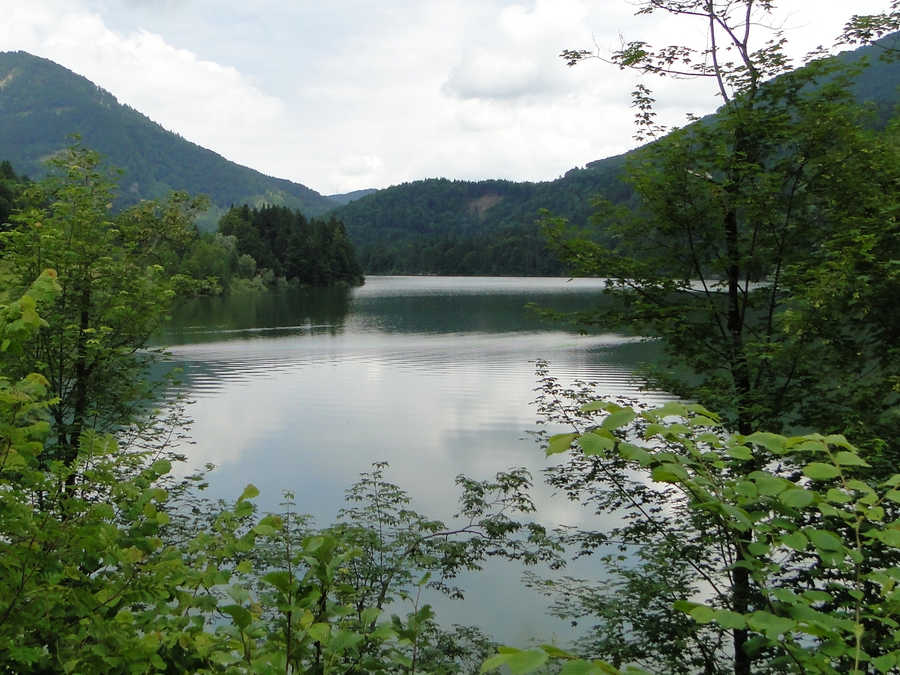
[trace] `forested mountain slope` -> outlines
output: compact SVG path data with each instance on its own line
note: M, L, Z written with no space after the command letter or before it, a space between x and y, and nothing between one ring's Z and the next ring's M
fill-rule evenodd
M22 52L2 52L0 56L0 157L10 162L17 173L37 177L45 173L44 160L69 144L67 138L74 133L80 134L85 145L100 151L111 164L124 170L121 182L120 200L125 204L144 198L164 197L170 190L184 190L194 194L207 194L220 214L232 204L276 204L298 209L310 215L321 214L338 203L300 184L267 176L255 170L236 164L165 129L134 109L119 103L113 95L81 76L51 61Z
M384 189L339 208L335 213L344 223L366 271L375 273L558 274L564 270L547 250L536 222L542 208L577 225L586 225L594 211L592 198L601 197L617 204L626 204L634 198L632 189L623 179L627 158L641 149L627 154L606 158L572 170L554 181L531 183L490 180L476 182L433 179L412 182ZM873 125L882 126L897 104L900 81L900 62L879 59L885 50L877 45L843 53L837 57L841 62L854 63L865 57L868 64L855 79L854 92L857 98L874 108ZM896 41L896 35L882 41Z
M592 210L590 196L601 193L618 201L626 201L632 191L621 180L625 154L589 164L584 168L570 170L563 177L551 182L515 182L502 180L468 181L432 179L407 183L379 191L340 208L335 214L344 222L366 270L373 273L558 274L563 270L547 253L536 223L540 208L567 215L573 222L586 222Z

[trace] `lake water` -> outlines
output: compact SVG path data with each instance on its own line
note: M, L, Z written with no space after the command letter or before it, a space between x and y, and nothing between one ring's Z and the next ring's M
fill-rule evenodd
M526 466L533 472L540 520L547 525L583 523L588 514L542 485L540 474L549 462L526 432L535 429L535 359L551 361L551 373L564 381L576 378L599 381L598 394L623 394L651 400L661 397L640 391L632 369L645 356L646 345L617 334L583 335L542 320L525 307L529 302L560 311L583 310L599 300L603 285L600 280L529 278L370 277L362 288L296 291L192 301L178 308L161 339L184 372L185 387L195 402L191 407L193 445L187 449L192 465L215 464L210 490L214 496L235 498L250 481L263 491L257 501L263 510L277 510L283 489L294 491L299 511L312 514L320 526L332 522L343 502L344 490L377 461L390 463L386 478L408 491L414 509L430 517L449 521L457 506L454 479L459 473L481 480L509 467ZM520 585L521 568L499 563L465 579L467 600L459 602L429 596L443 622L478 624L506 643L523 644L533 636L565 643L569 627L543 614L544 600Z

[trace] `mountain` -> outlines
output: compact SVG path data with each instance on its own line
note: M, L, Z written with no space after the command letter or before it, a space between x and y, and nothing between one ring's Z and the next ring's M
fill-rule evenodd
M563 268L552 260L535 225L542 208L579 226L587 224L594 210L592 202L598 196L617 204L626 204L636 196L623 179L626 160L634 152L595 161L567 173L554 181L527 183L493 180L475 182L443 179L422 180L383 189L336 209L335 214L344 223L366 271L372 273L501 274L563 274ZM900 83L900 60L888 61L881 59L884 43L896 44L899 34L885 38L876 45L842 53L836 58L847 64L867 59L867 65L855 79L854 92L857 98L874 109L874 125L883 126L899 102L897 88ZM712 122L716 118L710 115L703 123Z
M371 273L500 274L561 274L564 270L547 252L536 222L541 208L567 217L573 222L586 223L593 210L591 196L600 193L617 202L628 201L632 191L621 179L627 155L619 155L569 171L557 180L548 182L517 182L502 180L471 181L431 179L406 183L378 191L337 209L334 214L344 223L365 270Z
M120 199L124 205L145 198L159 198L173 190L185 190L191 193L209 195L214 206L208 218L213 224L231 204L273 204L298 209L309 215L320 215L339 204L301 184L268 176L230 161L171 132L130 107L119 103L113 95L81 76L49 60L21 52L0 52L0 159L9 160L17 173L38 177L45 172L43 161L68 143L70 134L78 133L85 144L106 156L110 164L122 169Z
M327 195L327 198L341 205L345 205L351 202L378 191L376 189L370 188L368 189L361 189L346 193L335 194Z

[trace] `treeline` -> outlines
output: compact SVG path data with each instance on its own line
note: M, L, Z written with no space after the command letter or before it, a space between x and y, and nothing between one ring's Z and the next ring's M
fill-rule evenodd
M278 206L268 206L257 209L245 205L230 209L219 222L219 235L234 238L239 259L238 266L240 270L250 269L267 270L266 278L281 278L298 282L303 285L324 286L335 284L359 285L363 283L362 270L342 223L332 216L329 220L307 219L301 212Z
M209 206L206 198L191 198L185 193L172 193L166 202L144 201L120 212L116 218L123 222L134 222L183 209L189 212L192 224L179 233L179 239L162 246L154 245L155 256L153 263L161 266L179 296L220 295L239 289L264 289L288 284L313 286L346 285L362 285L364 278L355 253L341 222L332 217L328 220L307 219L299 212L284 207L232 208L221 220L219 233L202 232L195 226L196 218ZM8 160L0 163L0 231L16 227L10 221L21 221L27 209L39 207L45 196L41 186L16 173Z
M468 236L454 235L434 236L422 244L406 238L395 243L369 247L361 256L361 263L368 272L375 274L388 274L401 273L412 274L514 276L558 276L565 273L565 266L548 251L545 237L535 223L519 228L507 228L498 232Z

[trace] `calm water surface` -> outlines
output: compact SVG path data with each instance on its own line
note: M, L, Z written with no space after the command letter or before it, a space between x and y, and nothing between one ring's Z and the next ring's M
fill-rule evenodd
M377 460L390 463L387 478L410 493L413 508L430 517L449 521L455 511L458 494L453 482L458 473L482 480L510 467L527 465L535 476L540 519L548 525L582 523L587 514L542 486L539 473L548 463L526 432L535 428L535 359L547 359L555 376L599 381L598 393L623 394L651 400L662 396L640 392L631 370L645 355L646 346L616 334L584 336L543 321L525 307L529 303L566 311L588 308L601 296L601 281L533 278L369 277L364 288L285 292L224 299L202 299L180 307L161 339L184 370L185 385L195 402L192 407L194 444L187 451L194 466L210 462L218 467L210 478L213 495L234 499L250 481L263 491L257 503L265 510L277 510L283 489L295 492L299 510L313 515L320 526L332 522L343 501L344 490ZM466 578L467 600L457 603L429 597L446 623L477 623L502 640L519 645L534 636L564 642L570 635L568 626L543 615L544 601L519 584L520 567L492 563L486 573Z

